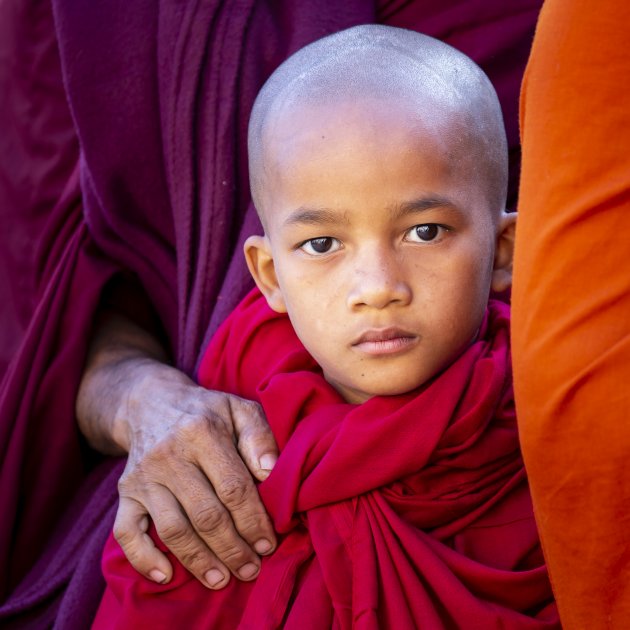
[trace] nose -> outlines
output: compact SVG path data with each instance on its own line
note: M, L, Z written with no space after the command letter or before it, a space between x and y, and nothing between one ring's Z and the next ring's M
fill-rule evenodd
M353 279L348 295L348 305L350 309L367 308L383 309L391 305L405 306L410 303L412 296L412 290L405 278L404 268L399 254L389 248L381 247L373 247L365 250L361 255L355 258L353 271Z

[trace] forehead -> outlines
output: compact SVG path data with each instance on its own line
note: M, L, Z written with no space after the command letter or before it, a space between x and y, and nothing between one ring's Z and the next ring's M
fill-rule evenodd
M405 181L422 172L426 182L468 178L469 169L465 168L462 153L466 153L466 139L462 129L462 121L454 111L429 100L423 105L411 100L367 96L357 99L282 103L269 119L262 135L262 141L265 184L263 194L268 199L282 191L306 192L310 188L337 186L339 194L346 190L351 191L353 182L360 186L378 186L387 180ZM266 207L278 208L275 202Z
M388 133L394 133L397 141L409 135L414 136L419 133L444 140L455 139L462 117L443 101L426 96L420 99L365 94L358 96L305 99L287 99L277 105L269 116L263 130L262 141L266 156L272 158L285 147L294 146L301 142L313 142L318 138L326 140L336 139L340 140L385 143Z

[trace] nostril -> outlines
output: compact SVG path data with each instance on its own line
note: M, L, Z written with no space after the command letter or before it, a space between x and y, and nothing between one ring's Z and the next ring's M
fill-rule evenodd
M361 255L354 259L352 283L348 295L348 302L351 307L365 307L381 309L391 305L402 305L411 299L411 287L407 279L406 267L396 258L396 254L381 244L361 250Z
M360 287L350 294L349 299L349 305L352 307L366 307L380 309L395 305L400 306L409 303L411 295L410 291L406 284L401 283L392 286L384 285L365 287Z

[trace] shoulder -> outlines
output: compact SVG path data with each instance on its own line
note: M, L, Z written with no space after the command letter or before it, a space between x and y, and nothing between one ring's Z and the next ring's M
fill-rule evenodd
M255 289L249 293L220 327L209 344L201 359L198 376L200 384L206 387L223 391L258 401L257 389L259 385L278 372L296 369L313 369L317 366L297 337L287 315L273 311L259 291Z

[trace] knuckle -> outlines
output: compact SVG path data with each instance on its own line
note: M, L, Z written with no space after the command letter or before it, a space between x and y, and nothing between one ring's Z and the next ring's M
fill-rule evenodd
M231 423L225 420L224 415L214 411L212 412L208 412L205 418L205 423L206 431L212 440L216 440L227 439L232 440L232 434Z
M201 573L208 564L208 553L198 546L193 547L191 546L179 553L178 556L181 562L193 573Z
M149 495L153 483L158 482L164 475L163 468L152 463L149 456L146 454L143 460L135 462L125 470L119 479L117 485L120 497L137 498ZM164 461L164 457L157 462Z
M157 533L161 540L169 547L184 543L189 536L190 533L189 528L183 518L175 517L163 517L160 521L155 523Z
M238 530L245 539L256 539L263 533L269 537L270 533L273 531L267 514L263 511L258 511L239 521Z
M199 410L185 414L185 417L180 418L176 432L170 437L174 438L168 448L182 449L194 449L196 445L205 449L215 441L219 441L226 438L231 440L231 432L229 427L219 409L209 409Z
M123 549L128 549L132 546L134 539L134 535L132 531L128 529L125 525L115 522L113 529L113 534L115 539Z
M232 570L236 570L248 562L252 561L252 554L246 553L243 549L236 547L229 547L221 552L219 557L224 564Z
M248 415L241 423L239 434L239 441L245 440L255 442L264 442L268 435L268 431L270 431L267 424L262 419Z
M199 508L190 516L196 528L201 534L210 534L227 529L229 525L227 516L225 512L215 506Z
M129 563L138 571L143 572L146 567L146 558L143 557L140 551L135 549L131 547L127 548L122 547L123 552Z
M253 401L248 401L248 412L252 419L261 430L272 432L266 420L266 418L261 405Z
M232 402L240 407L244 412L256 415L260 408L259 404L253 401L243 398L237 397L233 397Z
M185 416L180 418L178 424L178 438L185 443L195 442L199 438L200 434L204 433L204 429L206 422L204 417L197 413L187 413Z
M142 488L142 483L139 483L139 471L137 467L131 470L125 470L117 482L118 493L122 496L129 496L137 494L139 489Z
M251 483L241 478L235 477L226 477L222 481L217 489L217 494L223 503L232 510L240 508L250 499Z

